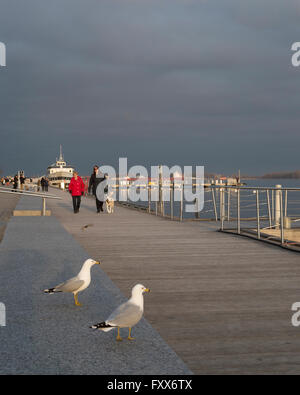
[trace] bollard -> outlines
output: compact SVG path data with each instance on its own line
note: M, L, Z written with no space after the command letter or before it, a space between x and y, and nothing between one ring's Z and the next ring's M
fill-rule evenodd
M284 218L284 229L291 229L291 218L290 218L286 216Z

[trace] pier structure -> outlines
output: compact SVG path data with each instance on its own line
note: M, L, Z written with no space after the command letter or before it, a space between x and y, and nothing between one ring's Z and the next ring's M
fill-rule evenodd
M228 374L299 373L298 332L291 324L291 305L300 299L299 282L300 268L298 254L253 240L219 232L220 223L204 221L172 221L161 216L149 215L143 210L133 210L117 205L114 214L95 214L95 201L91 198L83 199L79 215L73 215L68 193L56 191L63 201L50 201L51 211L68 233L92 256L103 261L103 270L124 294L135 282L143 282L152 289L151 296L145 302L145 316L149 322L195 374ZM82 231L83 224L94 224L89 229Z
M171 221L166 218L118 206L113 214L96 214L94 198L83 198L79 214L74 215L69 193L51 188L50 193L62 198L48 202L52 217L15 217L11 219L0 247L1 263L1 285L10 331L4 332L4 347L7 363L1 370L7 372L131 374L254 374L299 374L299 332L291 323L293 303L300 301L299 282L300 268L298 254L252 240L219 232L219 224L212 222L186 221ZM87 326L102 319L129 294L132 285L142 283L153 291L145 299L145 319L134 328L136 340L132 343L116 344L114 333L90 333ZM81 296L82 309L76 310L68 295L55 295L49 298L40 291L76 272L87 256L102 261L101 271L94 270L92 284ZM29 204L28 198L22 197L19 204ZM79 360L73 358L75 347ZM100 356L105 353L105 363Z

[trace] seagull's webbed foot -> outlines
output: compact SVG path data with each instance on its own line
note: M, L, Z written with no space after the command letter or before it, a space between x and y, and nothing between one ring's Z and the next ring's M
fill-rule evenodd
M122 341L122 339L120 335L120 329L118 326L118 332L116 340L118 341Z
M136 338L132 337L131 336L131 328L129 328L128 340L133 340Z
M77 306L81 306L83 305L78 302L78 298L77 295L74 294L75 305Z

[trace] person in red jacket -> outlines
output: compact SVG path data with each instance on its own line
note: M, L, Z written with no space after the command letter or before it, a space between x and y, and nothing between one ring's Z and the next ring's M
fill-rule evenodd
M78 213L79 211L80 206L81 202L81 197L84 193L85 187L83 181L81 177L79 177L77 172L73 172L73 177L70 182L69 187L69 192L70 192L72 196L73 202L74 213Z

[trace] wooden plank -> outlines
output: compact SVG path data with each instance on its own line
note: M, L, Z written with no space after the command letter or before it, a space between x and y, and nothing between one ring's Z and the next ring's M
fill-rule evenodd
M49 201L52 212L91 256L104 262L102 268L118 286L127 297L133 284L141 282L153 291L145 297L145 316L167 342L196 374L264 374L268 373L299 374L300 359L298 330L291 325L291 305L300 300L299 276L300 272L299 255L256 241L218 232L215 223L174 222L141 212L117 207L114 214L96 214L95 203L91 198L83 199L80 214L73 214L71 200L68 194L57 190L58 195L64 197L63 201ZM91 228L82 231L84 224L94 224Z

